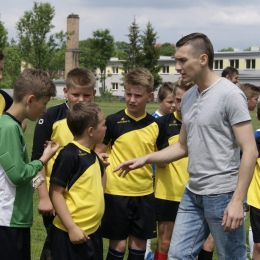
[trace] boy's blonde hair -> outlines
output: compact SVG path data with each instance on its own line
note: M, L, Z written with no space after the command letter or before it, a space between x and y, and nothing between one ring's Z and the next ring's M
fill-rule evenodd
M81 68L77 67L69 71L66 78L66 85L67 89L69 89L73 87L90 88L94 89L95 83L96 82L94 74L90 70L85 68Z
M163 83L160 87L158 91L158 93L157 97L159 101L163 101L169 94L172 94L174 97L174 89L176 86L176 84L172 82L163 82Z
M257 95L260 95L260 88L254 85L247 83L243 84L240 84L239 87L244 93L245 94L247 98L251 98Z
M184 90L185 92L195 85L195 83L193 82L183 83L183 80L182 82L181 77L177 82L173 83L175 84L174 95L176 96L177 87L178 88Z
M26 95L34 95L36 99L37 100L38 100L43 97L52 97L56 96L56 87L52 80L49 79L48 74L38 69L25 69L18 77L14 84L14 87L13 98L15 102L21 102Z
M153 92L154 80L154 79L151 73L147 69L143 68L136 68L131 70L126 74L123 79L124 83L124 88L125 88L131 85L132 86L143 86L141 87L147 88L146 89L148 93Z
M81 136L88 127L92 127L96 128L99 122L99 118L98 115L101 111L103 113L101 109L97 104L93 103L83 102L78 102L80 103L76 103L69 109L68 109L66 113L67 117L67 123L70 130L74 137L75 136Z

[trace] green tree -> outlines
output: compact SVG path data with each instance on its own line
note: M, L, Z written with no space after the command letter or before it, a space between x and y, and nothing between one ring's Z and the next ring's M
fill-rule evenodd
M234 48L230 47L226 48L222 48L219 52L234 52Z
M21 71L21 63L20 52L19 48L14 40L12 39L10 44L3 49L4 54L4 56L5 54L3 75L2 88L13 88L14 83Z
M93 59L91 47L92 47L92 38L89 38L85 40L80 40L79 43L79 53L80 51L79 60L79 65L82 67L88 68L88 69L92 70L96 69L96 63Z
M66 34L62 31L54 34L50 34L55 25L51 24L55 14L55 9L48 3L40 3L34 2L33 7L31 11L25 11L24 15L20 18L16 25L18 40L18 44L21 51L21 56L22 60L29 64L33 67L38 69L47 70L52 61L55 56L55 53L60 50L64 43L66 38Z
M160 56L160 52L159 48L156 47L157 34L154 30L151 23L149 22L148 21L146 29L143 33L142 37L143 51L143 66L150 71L154 78L154 90L162 83L162 79L159 74L160 70L161 70L162 66L158 66L158 60Z
M131 69L137 67L143 67L143 63L142 42L139 27L137 23L135 17L134 20L129 28L129 34L127 35L129 40L129 44L128 42L125 50L126 58L126 59L123 63L123 68L124 74L128 72Z
M171 43L165 42L167 43L163 43L159 48L160 54L162 56L173 56L175 53L175 48Z
M89 64L93 69L99 68L101 73L99 80L100 80L102 86L101 93L103 96L106 92L106 88L105 81L107 76L106 73L106 69L107 63L114 54L115 52L114 43L114 39L109 30L105 29L106 30L98 30L93 32L93 38L89 39L90 48L89 57L87 57L89 60Z
M244 49L244 51L251 51L251 47L247 47L249 48Z
M125 60L127 57L125 52L126 52L127 47L127 43L123 41L118 41L116 42L115 43L115 56L120 60Z
M2 48L2 49L7 45L8 37L8 33L5 27L4 28L4 24L1 20L0 23L0 48Z

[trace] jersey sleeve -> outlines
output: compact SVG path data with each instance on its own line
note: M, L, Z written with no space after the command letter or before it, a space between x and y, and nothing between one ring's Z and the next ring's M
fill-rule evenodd
M26 151L26 147L22 145L21 141L22 135L21 130L14 126L10 127L6 126L4 130L2 129L1 133L0 150L0 161L1 167L0 171L4 171L6 174L11 184L15 186L20 186L25 184L32 180L32 179L42 168L42 163L38 160L28 163L24 161L24 154Z
M52 119L50 113L49 114L48 111L40 117L37 122L35 126L34 135L33 141L32 152L31 160L35 160L40 158L42 156L44 149L44 145L46 141L51 139L53 122L52 123Z
M105 136L103 142L103 144L108 145L112 137L112 136L111 132L112 134L113 125L111 116L108 116L106 119L106 124L105 122L106 127L107 127Z
M53 164L53 169L50 180L50 183L54 183L64 188L66 188L69 181L75 171L75 170L77 166L77 153L73 152L73 149L69 149L66 145L65 148L61 150L58 156L55 161L54 166Z
M157 149L160 150L164 149L165 147L169 146L169 145L166 133L167 133L166 129L167 125L167 116L163 116L156 119L159 129L159 133L156 141Z
M3 98L4 99L4 103L0 105L0 114L1 114L6 111L10 108L13 102L13 100L9 94L4 91L0 89L0 94Z

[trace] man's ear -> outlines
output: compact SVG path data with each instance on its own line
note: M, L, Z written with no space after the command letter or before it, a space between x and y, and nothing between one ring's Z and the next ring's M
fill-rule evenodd
M231 81L231 78L228 73L225 77L227 79Z
M206 54L202 54L201 56L200 54L200 63L201 67L204 67L208 62L208 56Z

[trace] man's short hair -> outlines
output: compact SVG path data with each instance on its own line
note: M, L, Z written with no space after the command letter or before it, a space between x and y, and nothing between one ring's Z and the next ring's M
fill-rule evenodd
M160 87L158 91L158 96L157 96L159 101L161 101L165 99L169 94L172 94L174 97L174 92L175 84L172 82L163 82L163 83Z
M124 77L123 79L124 83L124 88L125 88L131 85L132 86L140 86L145 87L148 93L153 92L154 80L154 78L150 72L150 71L145 68L137 68L130 70Z
M0 47L0 61L4 59L4 55L2 49Z
M94 89L95 83L95 77L93 72L86 68L81 68L77 67L69 71L66 77L66 85L67 89L73 88L75 87L86 88L90 88Z
M224 77L228 76L227 75L231 78L232 78L234 74L239 74L238 70L236 68L232 67L226 67L222 72L221 76Z
M34 95L36 99L37 100L38 100L43 97L52 97L56 96L56 87L52 80L49 79L48 74L38 69L24 69L24 70L18 77L14 84L14 90L13 97L14 101L19 102L27 95Z
M193 52L196 57L198 57L203 54L206 54L208 58L208 66L211 70L213 69L214 55L214 49L212 44L208 37L204 34L200 33L194 33L187 35L182 38L176 43L176 47L178 48L185 45L191 45L193 48Z
M100 107L96 104L95 103L83 102L78 102L80 103L75 103L72 107L68 109L66 113L68 126L73 136L81 136L88 127L97 127L97 126L99 122L99 118L98 114L102 111Z
M259 97L260 93L260 88L252 84L246 83L244 84L240 84L239 87L245 94L247 98L253 98L253 97L258 95Z

